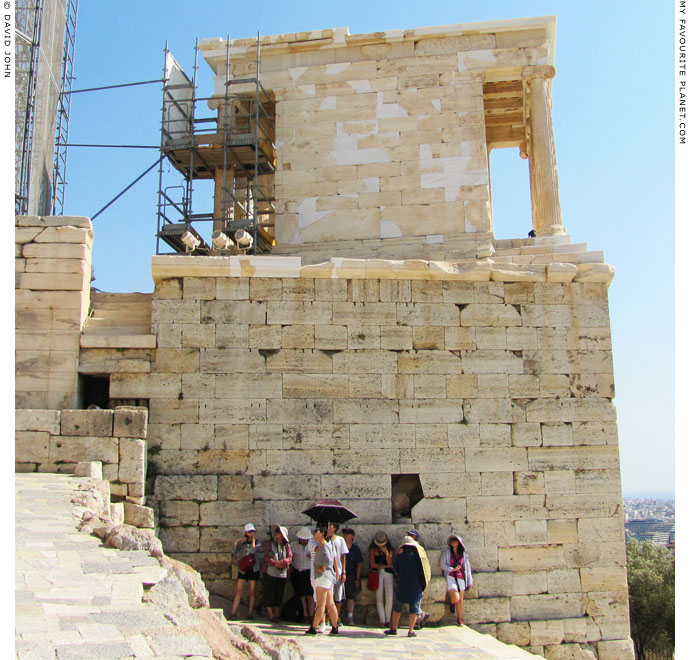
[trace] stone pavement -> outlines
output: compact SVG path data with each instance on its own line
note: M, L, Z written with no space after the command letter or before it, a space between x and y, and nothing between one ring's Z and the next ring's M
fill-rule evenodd
M123 551L103 547L97 537L77 531L78 517L77 507L70 503L79 482L88 480L65 475L43 473L15 474L15 600L16 652L18 660L118 660L122 658L136 658L140 660L213 659L211 650L201 635L183 632L167 619L157 606L142 602L143 583L159 581L161 569L157 560L144 551Z
M174 625L157 606L142 601L143 584L157 582L161 576L158 561L143 551L123 551L103 547L99 538L76 531L80 513L71 500L81 479L66 475L32 473L15 475L16 659L21 660L119 660L123 658L142 660L212 660L212 651L202 636ZM418 637L410 640L402 630L396 638L385 637L380 629L343 626L341 636L318 635L314 637L304 636L305 625L276 625L256 620L253 624L268 636L293 637L301 645L308 660L462 659L483 660L527 660L535 656L464 627L429 627L418 632Z
M417 638L407 638L407 630L399 629L397 637L390 637L383 634L383 630L373 628L341 626L340 634L336 637L325 634L310 636L304 635L307 626L286 624L276 626L261 622L255 625L267 636L274 635L296 638L304 650L304 655L307 660L497 660L530 660L538 657L514 646L505 645L489 635L479 633L465 626L461 628L452 626L427 627L417 632Z

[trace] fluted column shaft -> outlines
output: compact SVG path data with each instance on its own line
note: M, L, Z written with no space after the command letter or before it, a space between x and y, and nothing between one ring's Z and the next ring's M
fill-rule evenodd
M533 224L533 228L537 236L552 235L565 233L562 221L558 185L558 179L550 101L548 90L548 79L553 77L555 70L550 66L530 66L523 69L523 78L527 80L531 94L530 107L530 138L529 163Z

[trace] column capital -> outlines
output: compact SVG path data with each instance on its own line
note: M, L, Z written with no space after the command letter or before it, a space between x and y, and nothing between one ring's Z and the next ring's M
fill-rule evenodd
M542 78L549 79L554 77L556 72L555 68L550 65L532 65L523 67L521 74L522 79L528 81L537 78Z

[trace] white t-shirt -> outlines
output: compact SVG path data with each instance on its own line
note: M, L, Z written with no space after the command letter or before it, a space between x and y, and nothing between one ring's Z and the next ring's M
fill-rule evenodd
M349 554L349 549L348 551L347 545L343 537L337 535L328 541L334 548L339 568L342 574L342 567L340 567L342 554Z

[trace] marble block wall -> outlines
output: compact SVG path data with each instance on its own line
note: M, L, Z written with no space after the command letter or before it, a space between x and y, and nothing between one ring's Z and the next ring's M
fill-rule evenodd
M262 37L260 81L275 100L276 169L275 178L275 237L277 246L358 240L438 236L485 235L493 231L490 206L489 171L483 84L489 81L516 81L520 90L522 68L553 63L555 17L353 34L343 28ZM209 104L223 116L226 79L245 79L256 74L256 39L204 39L199 47L215 73L215 96ZM232 93L254 93L253 84L231 86Z
M48 408L55 409L76 407L78 402L79 336L89 308L89 289L91 278L91 252L93 233L90 218L63 216L17 216L15 220L15 389L15 404L17 408Z
M300 512L315 500L334 496L356 512L357 541L365 549L375 532L383 528L397 544L411 524L418 528L430 550L436 578L424 601L436 621L444 617L444 591L438 568L439 551L452 529L464 537L476 575L475 587L468 594L465 621L480 629L539 652L550 646L620 642L624 648L629 634L623 522L606 281L492 281L484 271L469 274L467 279L383 279L372 277L259 277L258 266L245 267L253 276L214 276L199 267L195 276L157 278L151 321L158 340L148 373L112 373L110 397L149 397L149 501L160 509L160 536L167 551L200 570L210 590L230 598L234 591L231 548L246 522L252 521L263 534L271 523L287 525L292 535L309 520ZM424 495L403 519L394 519L392 475L418 475ZM360 605L375 619L371 594L362 593ZM189 258L165 258L194 270Z

